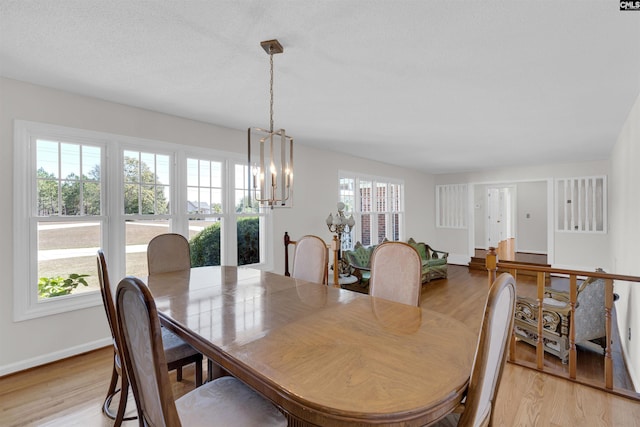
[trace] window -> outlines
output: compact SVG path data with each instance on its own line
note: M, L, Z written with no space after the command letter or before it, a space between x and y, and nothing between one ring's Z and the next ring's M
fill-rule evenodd
M155 235L168 232L177 232L190 238L193 265L270 265L265 248L270 235L269 210L258 207L247 198L246 167L236 155L209 151L186 153L185 146L23 121L15 121L14 223L17 235L25 238L15 238L14 320L22 320L101 304L96 267L96 250L104 248L112 278L126 275L147 276L146 246Z
M362 176L354 173L340 172L339 181L339 200L345 204L345 215L353 214L357 224L352 232L343 234L342 249L349 249L353 247L356 241L360 241L363 245L367 246L379 243L385 240L402 241L404 232L404 185L402 181L389 178Z
M467 208L468 204L467 195L467 184L451 184L447 185L436 185L436 227L442 228L467 229Z
M606 233L606 199L606 176L591 176L587 177L565 178L556 180L556 231L591 233Z

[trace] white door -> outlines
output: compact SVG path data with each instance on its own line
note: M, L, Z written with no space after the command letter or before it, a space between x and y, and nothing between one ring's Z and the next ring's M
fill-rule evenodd
M515 189L509 186L507 187L488 187L487 190L487 247L498 247L499 242L515 236L515 226L514 222L515 214Z

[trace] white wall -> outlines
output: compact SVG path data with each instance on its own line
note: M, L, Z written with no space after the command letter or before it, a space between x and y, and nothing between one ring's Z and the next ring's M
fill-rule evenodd
M640 96L639 96L621 132L610 159L611 171L609 184L611 253L614 272L627 275L640 276L640 167ZM628 367L636 390L640 392L640 283L626 283L616 282L615 291L621 297L615 304L617 319L626 360L630 362Z
M7 79L0 79L0 174L0 200L13 201L13 119L20 119L189 145L208 147L231 152L243 152L245 148L245 132L81 96ZM293 209L274 209L273 251L275 258L275 271L282 272L284 268L282 236L286 229L294 239L304 234L316 234L328 241L331 237L324 221L329 212L334 212L338 196L337 178L339 169L374 175L405 179L406 235L426 240L434 234L433 177L406 169L307 147L298 137L296 146L295 196ZM0 375L33 366L111 343L104 311L101 306L20 322L12 321L13 282L23 280L13 273L13 239L22 238L12 232L12 209L0 209L0 239L0 271L4 272L0 287Z
M589 162L579 163L493 169L485 171L455 174L443 174L434 176L436 185L468 183L470 188L483 187L473 184L523 184L569 177L599 175L608 175L609 163L605 161ZM581 234L552 232L551 237L548 241L548 251L549 261L554 267L587 270L591 270L599 267L610 270L610 259L602 254L609 254L609 234ZM471 249L478 234L475 228L475 220L471 219L469 223L474 225L474 230L465 230L437 229L437 242L442 242L443 248L453 254L454 259L468 259L472 256ZM475 215L476 208L471 209L470 215ZM477 201L479 196L474 193L473 200ZM554 223L550 223L549 227L554 227ZM536 231L540 225L534 225ZM531 245L539 245L532 241ZM523 246L523 250L530 249Z
M527 182L517 184L517 231L516 248L519 252L542 253L547 253L547 183L543 181Z

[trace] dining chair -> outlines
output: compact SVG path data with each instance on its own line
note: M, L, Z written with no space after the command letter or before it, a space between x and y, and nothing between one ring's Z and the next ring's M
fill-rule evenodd
M115 420L114 427L120 426L123 421L135 419L135 417L124 417L126 408L129 385L128 377L122 365L121 342L117 327L115 299L111 289L107 266L103 250L99 249L97 253L97 264L98 276L103 303L112 337L114 353L112 375L102 410L108 417ZM176 370L178 381L182 380L182 366L195 363L196 376L195 380L196 388L202 384L202 355L174 334L165 328L161 328L163 347L168 370ZM112 400L119 391L120 395L117 412L114 414L110 407ZM120 389L115 388L120 378Z
M174 233L165 233L155 236L149 243L147 249L147 254L148 270L149 274L155 274L182 270L191 269L190 249L188 240L180 234Z
M419 253L406 242L383 242L375 248L371 256L371 274L369 284L369 292L371 296L382 298L409 305L420 306L422 263Z
M147 262L149 275L183 270L187 270L191 268L191 257L190 246L188 240L180 234L174 233L165 233L155 236L149 243L147 249ZM207 380L211 380L215 377L222 376L228 374L218 365L208 358L207 363ZM177 372L181 375L181 371Z
M165 355L161 343L161 329L155 303L147 286L137 278L129 276L121 280L117 289L117 322L122 340L122 353L137 406L139 422L141 426L244 426L287 426L287 419L276 407L234 377L228 376L215 379L188 393L174 401L171 387L165 366Z
M508 350L511 332L513 328L516 297L516 287L514 277L507 273L503 273L492 284L487 299L468 389L464 403L456 411L435 425L439 427L457 426L461 427L492 426L493 410L506 360L506 355Z
M328 249L326 243L319 237L312 235L306 235L295 242L295 248L292 272L291 277L304 280L311 282L326 284L328 275Z

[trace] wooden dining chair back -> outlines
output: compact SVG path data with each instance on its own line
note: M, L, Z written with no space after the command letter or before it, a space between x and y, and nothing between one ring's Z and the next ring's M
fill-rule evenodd
M165 233L154 237L149 243L147 249L147 258L149 274L154 274L191 269L190 248L188 240L182 235L175 233Z
M328 248L324 241L319 237L312 235L306 235L295 242L295 247L293 265L291 277L317 283L327 284L328 268Z
M122 339L122 352L126 369L129 374L141 426L223 426L236 425L287 426L287 420L275 407L233 377L223 377L209 382L174 401L172 390L167 372L165 356L162 345L162 333L156 306L150 291L144 283L135 277L128 276L120 281L117 291L117 323Z
M105 256L103 250L99 249L97 253L97 262L98 276L102 299L113 341L114 355L112 374L111 380L102 410L108 417L114 419L114 426L118 427L124 421L136 418L134 417L124 418L126 409L129 381L123 366L121 350L122 346L121 337L119 333L116 314L115 297L112 291ZM168 371L176 370L178 382L182 380L182 367L194 363L195 367L195 382L196 388L202 384L202 364L203 356L177 336L165 328L161 328L162 344ZM111 401L119 391L120 397L117 411L115 415L110 409ZM118 380L120 378L120 389L116 389Z
M122 358L120 352L120 342L118 332L116 328L117 324L114 295L111 289L110 282L104 252L100 249L97 253L97 266L99 283L103 302L109 327L111 332L114 354L111 380L106 397L103 404L102 410L109 418L114 419L114 426L119 427L124 420L136 419L134 417L124 418L126 409L128 390L128 380L122 364ZM119 391L120 397L117 411L114 415L110 408L112 400ZM117 389L118 378L120 381L120 389Z
M493 409L505 363L511 332L513 328L516 294L516 287L514 278L509 273L503 273L495 280L490 289L486 304L468 390L464 407L457 426L483 426L492 424Z
M371 296L416 306L420 305L422 262L419 254L413 247L405 242L384 242L375 248L371 256L371 275L369 283L369 292Z

